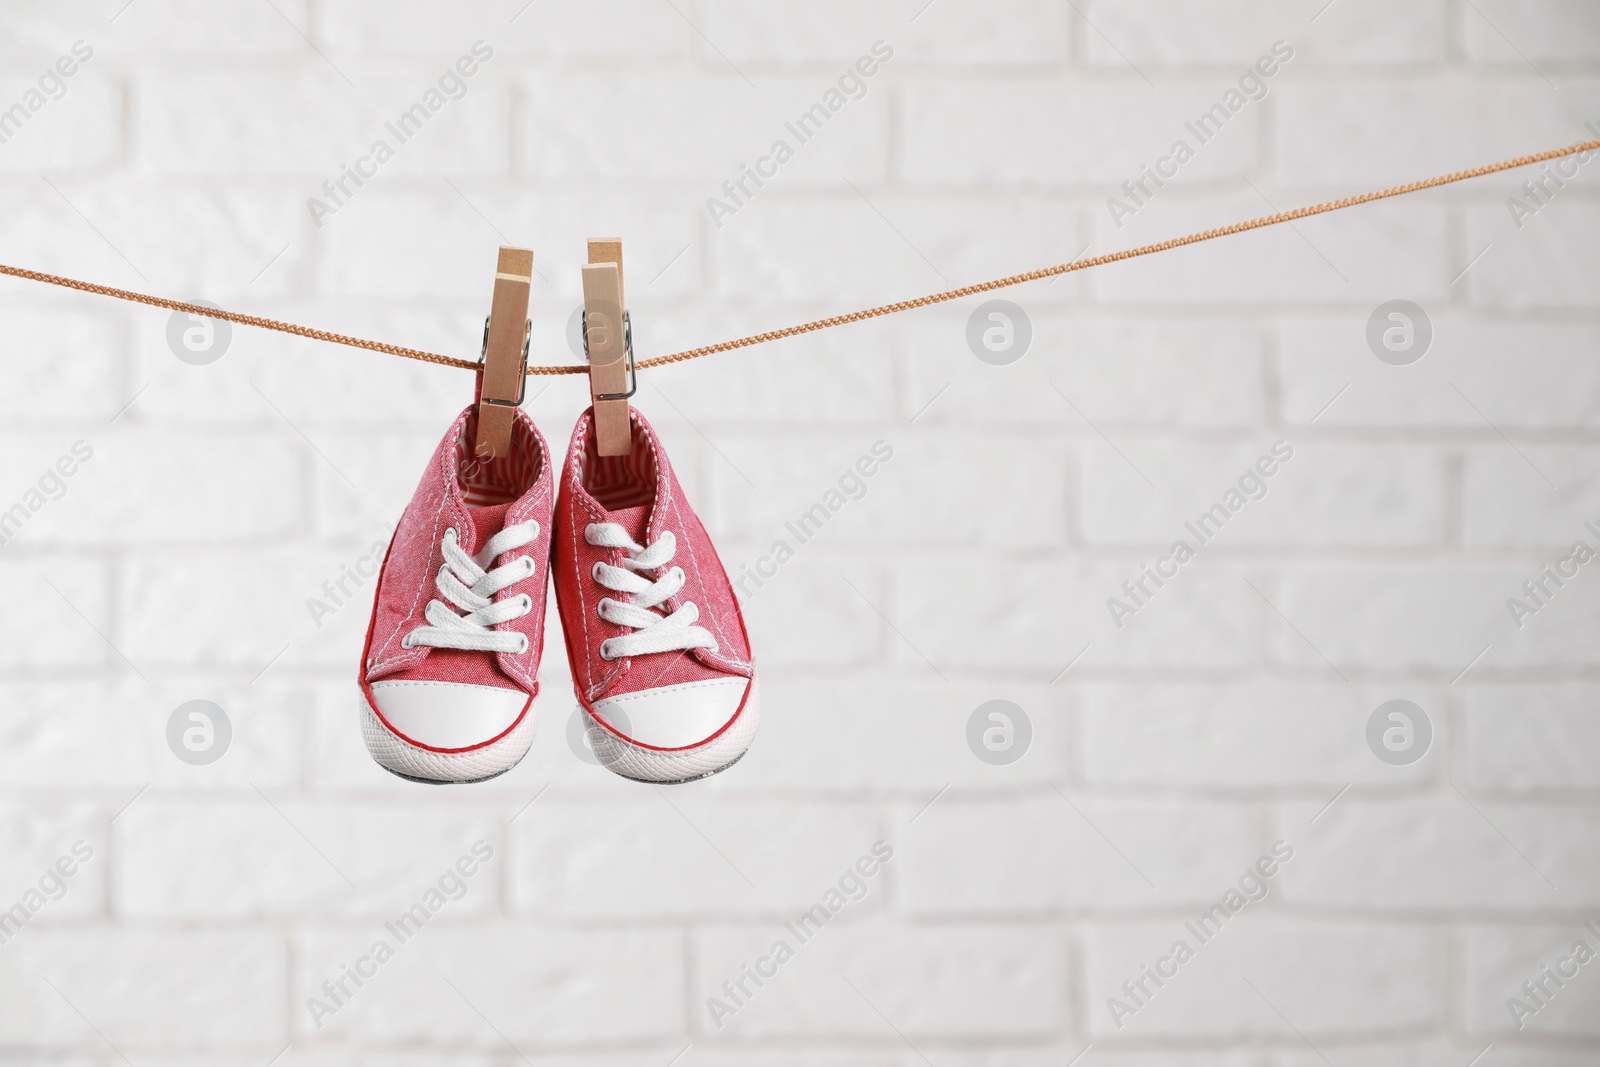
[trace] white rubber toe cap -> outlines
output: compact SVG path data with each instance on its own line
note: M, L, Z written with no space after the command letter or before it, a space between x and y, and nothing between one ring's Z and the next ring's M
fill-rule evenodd
M463 751L487 745L512 729L529 704L530 695L516 690L442 681L378 681L369 686L377 712L394 732L414 745L443 752Z
M593 705L593 715L635 743L657 749L683 749L703 744L732 720L743 702L750 679L735 677L665 686L603 699Z

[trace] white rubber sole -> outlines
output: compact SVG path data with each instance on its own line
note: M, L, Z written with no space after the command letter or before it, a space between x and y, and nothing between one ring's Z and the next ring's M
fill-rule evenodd
M740 759L749 750L759 726L760 714L759 688L752 678L751 689L743 709L734 723L712 740L692 748L670 751L663 751L634 744L619 737L598 723L582 703L588 743L603 767L620 776L631 780L655 784L677 784L704 778L724 770Z
M430 784L466 784L485 781L505 773L520 763L530 749L536 733L536 709L531 707L513 730L492 744L466 752L442 753L418 747L398 737L387 728L362 695L363 737L370 756L383 768L404 779Z

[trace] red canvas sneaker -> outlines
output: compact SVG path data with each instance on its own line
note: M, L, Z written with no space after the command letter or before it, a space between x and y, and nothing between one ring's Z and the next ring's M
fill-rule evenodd
M638 411L631 411L633 451L618 457L599 457L592 426L592 409L579 418L564 466L554 543L555 588L577 695L584 712L591 746L603 765L623 777L650 782L682 782L716 773L739 759L751 744L759 721L759 703L749 642L737 601L712 543L683 496L659 439Z
M377 763L401 777L428 782L473 782L495 777L516 765L527 753L535 733L534 703L542 647L555 479L545 443L526 412L516 410L510 455L485 462L474 456L476 404L463 412L442 440L397 527L380 575L363 657L364 738Z

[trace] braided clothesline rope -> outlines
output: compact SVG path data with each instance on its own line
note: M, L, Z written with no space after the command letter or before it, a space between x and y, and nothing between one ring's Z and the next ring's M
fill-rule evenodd
M1589 151L1600 149L1598 139L1253 219L1129 249L1073 261L919 297L639 361L638 369L662 366L931 305L1270 226ZM455 368L478 369L478 362L285 322L168 299L31 270L0 264L1 274L204 317ZM586 374L586 365L529 366L528 375Z

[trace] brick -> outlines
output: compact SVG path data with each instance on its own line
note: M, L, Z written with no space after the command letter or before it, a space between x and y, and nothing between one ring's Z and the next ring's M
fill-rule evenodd
M1434 301L1422 306L1434 332L1429 353L1413 365L1395 366L1379 361L1364 340L1367 320L1377 306L1350 312L1336 321L1291 323L1279 330L1276 363L1285 420L1296 425L1380 427L1446 427L1476 431L1486 440L1505 446L1485 416L1498 428L1584 428L1600 421L1600 374L1587 354L1600 344L1600 332L1586 325L1527 321L1504 323L1464 317ZM1513 349L1522 354L1515 361L1504 358Z
M54 186L16 195L19 204L30 204L29 214L42 213L49 225L19 227L14 255L33 265L75 276L84 275L177 299L232 303L240 298L277 296L302 283L310 259L305 201L297 196L208 190L189 185L124 183L115 190L62 178ZM152 331L165 347L170 312L142 309L126 313L139 328ZM62 233L82 236L79 245L63 244Z
M1596 265L1595 241L1600 235L1600 208L1570 199L1550 204L1517 231L1504 208L1474 208L1467 212L1467 245L1475 250L1493 246L1466 277L1473 306L1506 309L1541 308L1593 308L1600 305L1600 299L1584 279L1592 276Z
M215 917L250 918L311 913L395 917L421 899L477 841L490 842L497 836L489 819L469 809L427 811L419 808L307 805L257 794L244 801L193 808L145 799L134 805L119 819L114 829L120 860L114 880L119 913L148 916L209 915ZM444 909L452 921L496 911L502 854L497 853Z
M304 527L301 464L288 442L255 435L222 437L216 434L131 432L114 429L81 441L94 452L65 483L65 494L30 520L27 536L65 545L158 544L197 542L213 545L237 538L242 531L251 540L282 537ZM59 457L56 449L20 448L17 442L0 443L11 454L33 452L33 466L48 471ZM59 455L77 455L61 449Z
M1443 471L1440 459L1419 448L1398 456L1392 447L1353 446L1279 439L1293 454L1279 464L1278 442L1262 436L1256 443L1221 446L1145 444L1128 446L1126 459L1108 447L1089 447L1083 452L1081 521L1086 539L1093 544L1135 544L1164 549L1180 539L1201 552L1214 543L1221 549L1259 545L1421 546L1439 542L1444 520ZM1245 502L1220 529L1199 521L1231 491ZM1128 465L1130 459L1160 488L1152 493L1137 471ZM1276 472L1264 479L1256 465L1265 456Z
M1445 986L1431 962L1440 948L1437 934L1420 926L1297 920L1266 913L1271 906L1249 905L1202 944L1177 918L1158 923L1106 925L1091 931L1085 940L1083 989L1090 1037L1097 1039L1203 1038L1239 1040L1253 1036L1295 1040L1297 1031L1310 1041L1342 1034L1435 1026L1445 1019ZM1118 1027L1106 1003L1113 996L1129 1004L1121 983L1139 978L1142 965L1156 966L1179 938L1187 941L1194 954L1162 988L1151 987L1153 995ZM1330 987L1344 991L1337 998L1326 995Z
M708 510L716 536L768 549L779 539L797 553L816 546L875 540L871 500L888 492L887 486L905 465L896 463L907 455L904 435L895 434L899 449L878 429L777 436L770 429L763 433L721 431L713 441L723 456L730 457L713 466L714 497ZM798 521L819 503L822 509L803 525Z
M165 423L250 425L304 441L284 420L288 419L342 465L356 462L341 449L342 441L318 423L339 423L372 431L402 431L427 441L425 459L446 427L470 400L472 376L428 364L236 326L229 347L216 362L196 367L178 360L167 343L165 315L140 319L132 335L136 361L134 390L148 382L150 387L124 417L132 421L159 420ZM296 303L283 306L280 317L358 336L403 343L426 350L476 358L482 331L483 310L455 315L418 313L373 314L345 307Z
M1357 694L1336 677L1330 681L1285 683L1258 681L1213 685L1094 685L1084 688L1084 774L1093 785L1241 790L1320 788L1330 797L1349 783L1383 786L1433 778L1438 759L1426 759L1402 769L1375 760L1363 742L1366 721L1374 707L1398 695L1393 689L1364 690ZM1420 691L1404 695L1426 709L1443 707L1442 697Z
M1340 1051L1375 1067L1459 1067L1484 1050L1484 1041L1458 1035L1419 1042L1395 1040L1382 1044L1341 1044ZM1514 1048L1519 1067L1583 1067L1588 1052L1538 1048L1524 1043ZM1314 1067L1324 1063L1319 1052L1304 1048L1281 1050L1272 1062L1275 1067Z
M1268 52L1275 39L1282 39L1295 50L1288 69L1307 65L1428 63L1445 58L1447 27L1446 5L1440 0L1426 0L1399 9L1376 0L1342 3L1320 12L1310 8L1314 21L1264 0L1235 0L1198 9L1175 0L1138 0L1134 3L1095 2L1084 7L1093 29L1083 35L1090 63L1103 68L1125 68L1130 61L1141 66L1249 66Z
M467 89L432 113L422 128L403 140L384 126L420 102L436 84L471 41L464 41L448 56L408 76L375 74L346 61L336 68L318 56L297 72L269 70L150 72L136 82L135 136L140 169L161 174L244 174L299 178L301 197L330 198L320 183L339 179L342 165L357 166L382 139L394 156L376 167L378 179L391 179L398 175L499 175L508 170L509 89L486 74L493 62L469 79L458 79ZM348 185L357 202L373 191ZM322 117L313 124L299 119L309 113Z
M121 348L118 328L113 319L64 302L25 306L19 300L5 300L7 329L0 341L0 414L12 428L59 418L58 404L70 396L81 418L108 421L126 400L120 384Z
M0 561L0 582L28 605L27 611L0 616L0 663L8 667L98 669L114 664L117 670L127 666L97 633L106 634L110 625L109 568L102 562L73 556L70 567L65 559L48 556L20 557L14 554L27 535L25 531L16 546L8 544Z
M0 994L9 1009L0 1020L0 1039L11 1045L50 1043L100 1051L105 1044L186 1049L255 1043L265 1046L284 1037L287 952L283 937L273 932L194 931L184 930L142 931L93 928L69 931L34 931L5 949L13 964L0 972Z
M680 793L669 796L646 795L625 803L582 804L547 801L518 820L513 834L515 907L530 915L587 918L771 915L803 910L871 847L879 831L871 809L850 805L767 803L720 804ZM583 854L583 863L552 865L549 856Z
M1520 593L1521 583L1537 576L1537 567L1528 566L1525 573L1508 569L1468 568L1355 569L1296 573L1283 579L1281 592L1268 598L1301 634L1274 618L1271 624L1277 654L1286 663L1325 669L1324 655L1343 670L1430 670L1452 680L1482 652L1484 657L1474 670L1542 665L1573 665L1591 662L1595 635L1589 626L1595 595L1584 585L1570 586L1518 630L1505 601Z
M884 637L884 623L873 607L882 601L874 592L877 583L856 569L852 580L870 599L865 599L845 583L841 562L810 553L788 562L778 575L744 597L740 606L762 665L768 666L864 664L881 660ZM737 581L742 573L738 557L730 557L723 562L736 569L732 578Z
M135 678L126 680L10 682L0 692L9 715L0 724L0 777L10 788L108 790L112 814L150 785L164 789L202 788L222 784L246 789L252 783L268 789L296 785L300 775L300 745L309 727L296 706L305 697L301 687L264 680L253 686L189 681L149 686ZM227 713L233 732L231 747L221 760L204 768L182 763L168 748L166 732L169 719L179 706L193 699L211 700Z
M892 64L985 65L1044 65L1065 62L1070 40L1071 13L1041 0L1005 0L979 8L955 5L912 11L886 0L861 3L833 0L810 6L802 12L717 0L705 7L705 31L717 48L738 62L782 64L850 63L866 53L878 39L893 49Z
M1203 143L1185 127L1218 101L1221 92L1183 87L1155 91L1137 82L1119 86L1082 86L1036 83L916 85L905 90L902 162L898 174L909 182L936 185L992 185L1054 188L1088 186L1111 193L1124 182L1138 179L1144 165L1155 165L1182 139L1195 154L1178 171L1180 183L1240 177L1254 169L1262 112L1250 108L1236 113L1216 136ZM1053 132L1050 137L1009 136L1000 115L1024 115ZM1080 242L1053 261L1066 261L1082 247Z
M0 723L0 777L14 788L73 787L122 788L128 797L150 780L141 773L148 761L132 743L137 729L135 717L108 715L105 710L117 706L121 698L132 696L131 689L120 683L74 680L32 683L8 682L0 696L10 713Z
M1548 86L1530 71L1526 81L1492 84L1391 83L1358 85L1319 84L1286 86L1279 97L1275 120L1274 180L1285 187L1345 185L1377 188L1428 177L1586 139L1581 126L1560 105ZM1517 187L1533 172L1515 171L1485 179L1486 184L1507 188ZM1371 121L1375 113L1385 116L1382 122Z
M41 52L28 61L15 61L0 82L0 111L6 115L4 150L0 152L0 171L32 176L43 171L85 170L115 165L122 152L121 112L124 103L118 84L97 68L93 57L69 78L61 78L54 64L69 51L71 38L64 38L51 52Z
M97 50L94 59L116 61L132 57L151 56L167 61L186 53L245 55L280 55L307 51L307 43L298 31L307 28L306 0L274 0L273 9L244 0L177 0L159 5L137 5L122 11L88 2L54 3L45 0L28 0L13 6L7 44L21 50L63 52L74 39L83 39Z
M500 1060L497 1054L489 1052L477 1053L464 1053L458 1050L431 1052L409 1052L370 1054L356 1053L350 1050L319 1049L296 1049L296 1055L302 1067L339 1067L342 1063L356 1067L375 1067L380 1060L391 1063L396 1067L451 1067L457 1063L465 1067L498 1067ZM238 1067L247 1067L243 1062Z
M1306 219L1292 228L1280 226L1100 268L1088 279L1097 300L1110 304L1185 305L1355 304L1367 308L1400 295L1421 302L1443 299L1454 272L1447 262L1446 211L1413 203L1376 206L1335 219ZM1095 213L1094 254L1259 217L1290 206L1280 195L1269 201L1256 196L1180 203L1170 199L1152 201L1118 232L1106 216Z
M1461 21L1466 57L1478 62L1511 65L1524 71L1531 62L1567 63L1600 59L1600 21L1593 7L1578 0L1530 0L1514 3L1504 0L1481 0L1476 7L1467 9Z
M906 909L914 914L1000 915L1068 909L1130 909L1201 902L1252 864L1260 853L1257 815L1244 805L1127 801L1108 802L1054 787L1036 799L975 801L946 796L922 812L906 808L893 836L903 858L898 869Z
M1503 444L1475 449L1466 452L1462 469L1462 511L1463 541L1470 545L1540 548L1551 560L1570 551L1575 541L1583 540L1593 548L1600 547L1600 538L1584 527L1589 522L1600 524L1600 486L1593 474L1593 453L1585 448L1519 445L1522 455Z
M16 280L0 281L0 516L74 440L97 457L0 552L0 584L17 606L0 635L0 909L43 870L58 837L91 831L104 864L0 952L0 1062L121 1063L94 1028L140 1065L260 1067L294 1041L284 1063L488 1067L523 1058L560 1067L921 1067L1167 1067L1465 1066L1469 1061L1579 1067L1599 1048L1586 984L1521 1033L1503 1006L1553 932L1596 916L1595 601L1582 574L1518 628L1506 602L1600 515L1588 458L1600 415L1591 158L1570 181L1545 164L1382 205L722 354L642 374L639 397L735 579L876 439L897 457L746 602L768 716L749 756L709 782L666 793L757 883L753 890L662 797L574 756L572 688L558 624L549 628L534 749L516 769L467 793L418 790L372 762L353 679L374 580L354 583L318 627L307 605L385 541L441 434L471 398L471 374L240 326L224 359L191 367L167 347L168 312ZM638 355L656 356L1585 138L1599 55L1587 7L1558 1L1218 3L869 0L790 10L729 0L471 0L455 5L169 0L19 0L6 9L0 110L79 38L96 58L0 152L1 262L470 358L478 353L495 246L535 247L534 362L577 362L570 332L585 238L623 235ZM362 954L465 827L492 835L500 874L425 932L321 1030L305 1001ZM1271 893L1119 1032L1104 1002L1277 837L1299 850ZM1207 551L1119 629L1105 606L1258 451L1282 436L1298 456ZM704 1004L880 835L900 851L870 890L719 1031ZM496 50L468 92L319 228L306 202L476 39ZM835 122L719 228L705 201L879 38L896 54ZM1280 37L1297 53L1269 88L1119 228L1107 203ZM1378 761L1363 736L1373 707L1402 696L1425 707L1436 733L1426 758L1403 768ZM167 719L191 698L224 706L236 733L223 760L194 768L167 749ZM1373 309L1401 297L1426 308L1433 347L1409 367L1380 363L1365 341ZM995 698L1018 703L1034 728L1024 759L994 767L967 746L973 711ZM1023 307L1034 337L1017 363L982 363L966 340L971 316L993 298ZM526 406L557 451L589 398L580 374L531 381ZM277 802L359 884L353 891L255 791Z
M1465 957L1464 1010L1466 1028L1474 1033L1537 1038L1543 1037L1594 1038L1600 1035L1600 985L1592 971L1600 937L1581 921L1568 924L1509 928L1474 927L1467 932ZM1582 966L1573 957L1579 943L1586 947L1589 962ZM1514 1014L1511 1002L1514 998L1523 1010ZM1523 983L1533 983L1535 994L1530 996Z
M853 191L827 199L812 196L770 197L752 203L712 236L710 247L714 296L732 300L761 300L769 306L780 300L828 300L833 307L855 307L962 284L962 280L993 277L1015 271L1017 263L1058 263L1071 259L1081 242L1077 235L1077 212L1068 205L1041 199L986 199L894 194L875 188L861 188L865 201ZM818 239L818 234L838 231L841 226L849 231L848 246ZM995 233L1010 234L1004 248L992 240Z
M361 989L318 1029L305 1002L369 950L384 930L312 931L297 935L293 1001L289 1013L294 1034L368 1043L447 1041L459 1049L503 1053L506 1040L526 1049L676 1039L682 1048L684 1002L682 937L677 932L653 930L553 931L496 922L467 929L426 927L410 941L396 946L395 957L379 969L380 978ZM628 1012L616 1012L619 1003L630 1005Z
M323 595L322 582L338 577L350 553L302 547L295 549L231 549L206 553L206 568L197 569L194 557L150 554L129 562L122 575L120 628L123 651L137 663L200 664L242 671L247 679L264 670L282 653L282 666L310 661L345 668L357 661L367 620L365 612L343 610L317 630L307 601ZM235 569L254 578L237 586L226 604L209 601L196 593L211 568Z
M37 55L41 58L51 58L70 44L76 38L81 38L98 20L91 21L93 14L84 3L53 3L48 0L21 0L9 10L10 21L3 47L8 54Z
M683 17L662 5L636 0L559 0L510 9L482 0L441 9L422 0L413 0L377 9L356 0L337 0L317 7L318 36L337 49L366 54L441 55L458 41L469 45L476 33L500 55L547 59L582 59L605 58L644 59L685 56L692 27ZM452 42L442 50L441 41Z
M682 296L696 287L688 271L669 271L653 286L649 281L697 242L697 220L685 202L609 193L580 194L564 199L562 212L552 213L507 187L458 181L458 191L430 185L422 192L370 188L325 223L321 238L326 244L324 277L329 290L336 295L391 298L470 298L486 315L494 247L514 234L516 243L536 249L534 297L559 299L566 311L581 302L581 264L586 240L597 232L625 234L627 238L626 265L630 311L637 310L642 292L654 300ZM481 332L481 318L475 332L467 334L465 357L476 358ZM557 362L577 362L563 355Z
M975 563L966 565L934 564L900 568L895 577L895 600L880 607L905 636L888 635L894 663L916 669L1005 669L1039 672L1042 679L1053 678L1082 653L1083 659L1074 670L1122 667L1141 669L1179 666L1216 671L1253 663L1258 659L1258 627L1249 602L1257 600L1235 570L1199 570L1166 587L1119 630L1105 602L1122 595L1121 582L1140 576L1136 563L1125 567L1068 565L1047 567Z
M50 543L56 539L69 516L91 516L103 497L104 485L93 462L97 455L105 467L106 441L101 432L85 431L100 443L98 451L85 436L76 438L53 427L53 432L5 436L0 442L6 456L4 473L0 475L0 500L6 501L0 533L5 543L30 544Z
M1014 439L960 441L932 427L920 433L899 436L894 460L887 464L854 519L868 526L876 539L907 547L916 545L1010 549L1053 549L1066 544L1070 475L1066 449L1040 444L1032 446ZM955 471L969 471L963 491L956 493L935 490Z
M896 1052L886 1048L869 1052L860 1049L848 1051L818 1049L797 1051L722 1049L701 1045L696 1055L701 1056L706 1067L824 1067L898 1067L903 1062ZM668 1048L664 1050L669 1057L677 1050ZM580 1063L574 1063L573 1067L580 1067Z
M1184 1067L1254 1067L1263 1062L1251 1052L1201 1050L1188 1047L1180 1053ZM1174 1053L1169 1051L1107 1049L1103 1044L1095 1056L1107 1067L1157 1067L1170 1062ZM1044 1062L1067 1061L1085 1046L1083 1041L1069 1043L1053 1060Z
M267 194L234 190L219 191L174 183L133 184L113 190L75 183L60 188L126 258L149 278L147 285L177 299L208 299L216 303L281 295L301 286L310 266L309 226L304 199L291 193ZM164 337L170 312L154 311L139 319L140 326L152 325ZM235 325L236 336L253 330Z
M726 210L744 211L743 201L797 186L823 184L845 189L841 174L857 184L878 183L887 177L889 126L888 90L883 73L852 83L844 104L819 127L799 121L831 85L814 81L764 78L757 89L725 68L714 75L691 77L669 71L586 75L565 72L523 79L519 171L540 179L675 181L691 184L699 192L700 218L711 225L731 223L708 205L716 197ZM741 167L749 167L757 179L745 177ZM736 184L732 194L722 187L725 181Z
M1435 912L1468 907L1523 917L1539 909L1594 908L1600 900L1592 842L1600 839L1600 820L1591 809L1578 806L1494 803L1453 788L1435 798L1385 802L1343 799L1309 826L1321 803L1298 803L1284 807L1282 832L1297 831L1304 852L1282 875L1284 901L1294 904L1346 909L1376 909Z
M1469 780L1475 789L1530 791L1569 789L1600 789L1600 719L1594 712L1600 691L1586 683L1519 686L1477 686L1467 690L1467 729Z
M40 182L0 184L0 206L8 218L17 220L8 227L7 255L26 260L29 268L74 277L91 277L100 283L135 289L149 282L95 231L94 223L75 211L69 201ZM54 295L37 283L28 282L25 288L13 290L31 300ZM63 178L55 183L58 190L70 197L81 195L81 187ZM81 296L68 297L73 308L85 307ZM105 304L90 314L111 314L109 305Z
M103 824L97 810L86 804L44 807L0 802L0 909L9 912L19 902L33 914L21 934L10 928L0 932L18 938L56 921L102 914L105 904L106 851Z
M1065 543L1067 476L1065 449L1055 447L1020 448L1018 442L959 440L942 432L896 431L819 437L721 435L720 445L739 457L740 468L758 486L754 490L737 474L718 467L718 533L769 548L779 539L799 554L813 541L832 546L867 543L905 547L922 545L1009 548L1047 548ZM957 494L939 490L951 471L970 470L970 484Z
M649 409L654 424L682 418L706 426L730 425L765 428L793 420L800 411L809 425L881 424L892 419L898 410L895 355L899 349L898 330L887 324L858 324L844 330L829 330L762 345L757 355L759 365L739 364L740 353L697 360L658 368L639 384L645 395L658 394L666 403ZM696 321L691 332L674 316L659 316L649 325L650 354L680 350L745 334L764 325L760 320L715 314L710 325ZM638 325L640 346L645 338L643 321Z
M993 424L1068 427L1094 434L1083 418L1098 426L1206 427L1256 425L1263 414L1261 341L1255 331L1241 324L1197 320L1171 322L1055 314L1028 299L1032 287L996 296L1021 306L1032 330L1030 346L1019 362L1004 366L988 366L976 358L966 335L972 317L989 324L981 302L966 301L953 312L903 322L910 354L909 395L904 407L921 425Z
M775 676L762 681L763 719L760 738L739 765L752 780L772 789L914 791L921 805L949 786L985 788L1041 785L1053 779L1065 782L1070 774L1066 687L966 681L946 683L913 670L832 678L824 676ZM1033 734L1022 759L998 767L979 760L967 745L967 722L981 705L996 699L1012 701L1026 713Z
M778 967L778 976L743 1004L731 1018L723 1017L721 1032L739 1038L826 1036L895 1041L895 1029L911 1039L1010 1038L1046 1037L1062 1028L1066 1011L1066 948L1058 930L1020 924L922 927L858 921L847 910L804 943L779 924L769 928L713 927L695 935L696 977L691 987L689 1016L697 1033L719 1032L705 1002L710 997L726 998L720 983L740 977L742 965L757 966L778 939L787 939L794 957Z
M353 566L379 542L379 562L392 534L392 528L414 494L445 429L453 422L453 417L431 431L353 433L341 431L318 432L330 455L338 455L337 468L319 462L315 469L315 495L318 531L325 536L341 538L360 548L358 555L349 561Z

